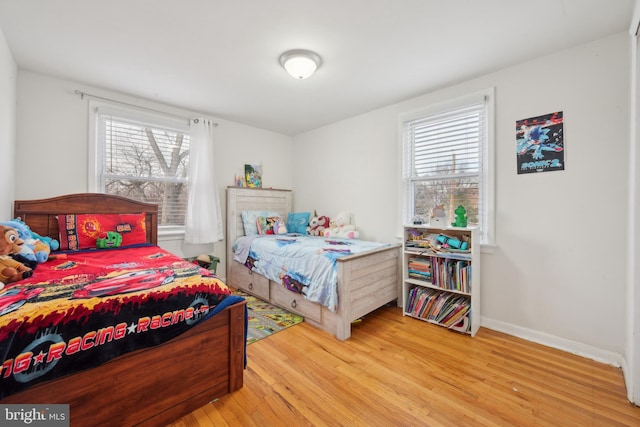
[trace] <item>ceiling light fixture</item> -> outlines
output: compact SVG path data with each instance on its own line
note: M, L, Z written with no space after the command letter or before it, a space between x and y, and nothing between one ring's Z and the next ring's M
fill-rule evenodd
M313 52L306 50L291 50L284 53L280 56L280 63L290 75L297 79L305 79L311 76L320 66L322 62L320 56Z

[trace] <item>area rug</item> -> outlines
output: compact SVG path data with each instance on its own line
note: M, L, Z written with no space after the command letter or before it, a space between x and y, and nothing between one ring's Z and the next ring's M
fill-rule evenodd
M247 301L248 317L248 322L247 345L248 345L294 325L301 323L303 321L303 317L289 312L236 289L235 294L243 297Z

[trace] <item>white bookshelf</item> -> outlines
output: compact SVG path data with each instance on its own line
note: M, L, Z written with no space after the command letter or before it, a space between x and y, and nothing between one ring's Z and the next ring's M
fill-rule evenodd
M478 228L441 227L433 227L426 225L404 225L402 297L403 301L403 314L421 320L474 336L479 328L480 318L480 249Z

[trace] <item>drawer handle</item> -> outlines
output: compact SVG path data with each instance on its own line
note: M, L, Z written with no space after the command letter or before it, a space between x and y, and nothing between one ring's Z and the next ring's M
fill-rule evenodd
M253 271L252 270L248 270L248 274L251 275L253 274Z
M253 290L253 284L251 283L250 282L248 286L249 290Z
M297 306L297 301L294 299L291 304L292 308L296 308Z

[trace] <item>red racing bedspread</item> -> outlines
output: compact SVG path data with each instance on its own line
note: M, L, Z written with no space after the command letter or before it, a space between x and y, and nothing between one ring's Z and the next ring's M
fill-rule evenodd
M221 308L231 292L223 282L209 272L158 247L146 246L68 253L67 258L51 260L39 265L29 279L7 285L0 293L0 399L42 381L96 366L124 353L159 344L177 336Z

